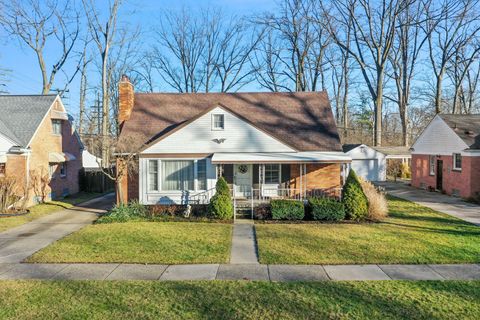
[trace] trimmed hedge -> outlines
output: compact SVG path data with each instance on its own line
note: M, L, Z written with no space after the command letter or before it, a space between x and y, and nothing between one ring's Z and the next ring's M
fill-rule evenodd
M309 198L308 202L311 218L314 220L339 221L345 219L345 208L343 203L338 201L334 199L326 198Z
M272 219L277 220L302 220L305 215L304 204L302 201L290 200L270 200L270 204Z
M343 190L343 201L345 208L346 215L347 219L358 221L363 220L367 217L368 213L368 202L367 198L364 193L362 187L358 178L354 171L351 168Z

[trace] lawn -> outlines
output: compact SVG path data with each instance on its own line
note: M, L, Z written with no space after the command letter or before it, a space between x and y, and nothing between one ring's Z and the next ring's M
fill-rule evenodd
M232 230L232 224L210 223L166 222L127 222L125 223L96 224L88 226L83 229L56 242L30 257L27 261L34 262L91 262L95 263L106 262L178 264L197 263L225 263L229 262Z
M260 263L295 264L360 264L381 263L386 264L405 263L416 264L439 263L480 263L480 228L456 218L435 211L408 201L391 197L388 201L390 217L381 223L375 223L349 224L345 223L305 224L256 224L256 231L259 249Z
M5 319L195 319L447 319L480 319L480 281L433 281L339 282L286 283L217 281L205 282L163 282L145 281L141 282L101 281L4 281L0 283L0 318Z
M47 215L60 210L71 207L77 204L91 199L99 196L102 194L94 193L88 193L82 192L77 194L59 201L52 201L48 203L44 204L40 204L29 208L30 211L31 212L25 215L9 217L0 217L0 232L23 224Z

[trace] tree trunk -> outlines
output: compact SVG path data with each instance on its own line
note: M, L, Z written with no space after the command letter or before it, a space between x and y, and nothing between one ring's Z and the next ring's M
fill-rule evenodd
M79 123L78 132L80 136L81 138L83 134L84 119L85 115L85 108L86 88L87 83L86 78L86 74L85 65L84 65L82 70L80 86L80 90L79 111Z
M436 82L435 101L435 112L436 114L441 113L442 93L442 85L443 73L442 73L436 78Z
M108 132L109 102L108 95L107 72L108 45L107 45L102 55L102 133L101 131L102 137L102 165L105 169L109 166L108 147Z
M375 115L374 128L374 146L382 146L382 114L383 92L383 70L379 70L377 73L377 85L376 92L377 94L374 103L374 111Z

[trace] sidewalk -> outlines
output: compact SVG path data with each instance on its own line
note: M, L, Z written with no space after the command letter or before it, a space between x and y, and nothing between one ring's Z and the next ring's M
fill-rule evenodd
M256 238L255 232L255 228L253 220L246 220L240 219L235 221L233 231L231 253L230 264L258 264L258 258Z
M357 280L361 281L370 280L480 280L480 265L476 264L441 265L272 265L250 264L219 264L175 265L112 264L48 264L0 263L0 280L13 279L71 280L157 280L164 281L173 280L177 281L192 280L254 280L283 282L288 281L320 281Z
M62 210L0 233L0 263L19 263L37 251L49 245L55 241L90 224L102 213L112 205L114 198L114 194L109 194L98 198L93 199L68 209Z
M480 226L480 206L466 202L462 199L434 192L430 192L420 189L414 188L402 182L380 182L375 184L384 187L388 194L417 203L421 205L446 214L451 215L458 218L476 225Z

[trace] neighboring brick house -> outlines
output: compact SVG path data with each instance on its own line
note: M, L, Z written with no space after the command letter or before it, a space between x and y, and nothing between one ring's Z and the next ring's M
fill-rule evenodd
M480 192L480 115L466 115L438 114L424 130L412 147L412 185L416 187L444 192L450 195L466 198L479 196Z
M342 185L342 164L350 162L350 157L343 153L335 122L326 92L263 93L134 93L132 85L125 76L119 86L119 96L120 102L119 121L121 125L120 142L138 155L138 171L122 181L123 201L136 199L145 204L179 204L207 202L213 194L217 178L222 175L231 187L234 198L253 202L273 198L300 198L319 193L339 196Z
M47 190L47 200L58 198L79 192L79 172L82 167L82 156L83 146L76 132L61 100L58 95L0 95L0 175L16 177L19 184L32 186L32 176L40 174L49 174L51 178ZM34 192L30 189L28 204L31 205L35 204L37 199Z

